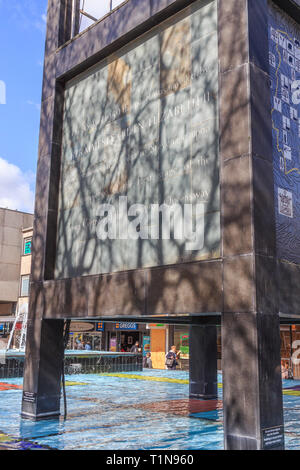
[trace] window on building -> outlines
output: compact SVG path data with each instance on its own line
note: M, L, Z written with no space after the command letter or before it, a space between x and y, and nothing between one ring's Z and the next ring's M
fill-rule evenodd
M84 31L86 29L101 18L124 2L126 0L73 0L73 8L76 9L73 16L73 36L80 32ZM78 11L78 7L79 9L79 14Z
M20 292L21 297L25 297L29 295L29 288L30 276L28 275L21 277L21 294Z
M29 255L31 254L32 242L32 238L30 237L31 238L27 238L24 240L24 244L23 255Z

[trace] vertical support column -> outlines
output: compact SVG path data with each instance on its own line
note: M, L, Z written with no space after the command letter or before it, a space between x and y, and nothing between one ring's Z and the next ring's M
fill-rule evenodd
M169 325L168 328L168 345L167 349L168 351L170 350L172 345L174 345L174 337L175 325Z
M279 320L277 316L273 315L229 314L225 313L223 317L222 331L223 353L223 384L224 424L225 450L259 450L271 448L276 451L284 448L282 395L281 388L280 350Z
M29 419L38 419L58 416L60 412L61 376L64 351L63 340L63 334L64 320L42 320L38 318L35 320L31 320L28 325L27 335L26 358L26 362L23 387L22 410L22 417Z
M206 400L213 399L217 399L217 330L216 326L205 326L191 325L189 332L189 341L190 357L189 361L190 373L190 379L189 392L190 398L202 399Z
M276 280L276 251L272 146L270 93L268 87L268 75L260 65L268 66L267 1L243 0L219 0L220 105L220 153L221 157L223 282L224 299L222 321L222 351L224 430L225 450L240 450L282 449L284 445L283 426L282 389L280 370L280 335Z
M30 298L30 304L28 317L22 410L22 416L27 418L36 419L49 416L60 415L60 394L63 353L63 320L44 320L45 303L43 295L40 291L40 286L44 279L52 279L55 254L55 249L57 210L57 199L59 179L61 136L61 120L57 118L61 113L63 102L63 87L56 83L56 50L70 36L71 0L49 0L48 6L44 69L42 95L38 166L37 173L34 228L31 275Z

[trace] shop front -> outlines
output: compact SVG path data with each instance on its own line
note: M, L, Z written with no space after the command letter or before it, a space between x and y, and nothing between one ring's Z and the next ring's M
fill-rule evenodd
M158 369L165 369L165 355L170 349L175 344L177 352L180 352L177 369L185 370L189 370L190 350L190 325L176 325L154 324L148 324L147 326L150 330L150 352L151 352L153 368ZM221 331L220 327L217 327L217 346L218 370L221 370Z
M281 343L281 359L282 371L284 368L290 378L292 377L298 380L300 379L300 325L282 325L280 329Z
M131 322L118 322L116 323L105 323L106 346L106 350L113 352L130 352L131 348L138 342L142 352L143 349L144 339L148 335L145 324L139 324Z
M99 351L103 351L105 347L104 340L104 322L71 322L70 329L70 333L68 347L69 350L87 349L92 350Z
M150 342L146 340L150 333L146 329L146 325L129 322L115 322L117 323L98 321L92 321L88 322L80 321L72 321L70 327L70 333L68 346L68 350L87 349L98 351L123 352L129 352L134 344L138 342L143 353L144 337L145 337L146 344ZM148 344L145 349L150 349Z
M176 346L176 350L181 352L180 353L179 366L177 366L181 369L186 370L189 368L189 327L187 326L179 326L175 325L174 330L174 345Z

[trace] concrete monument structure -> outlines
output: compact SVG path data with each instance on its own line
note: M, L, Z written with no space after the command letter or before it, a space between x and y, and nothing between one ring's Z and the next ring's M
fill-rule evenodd
M299 1L235 0L128 0L84 32L71 38L72 1L67 0L49 0L36 197L32 267L22 416L35 419L58 415L60 411L60 383L64 320L70 318L190 324L190 396L208 400L217 396L216 325L222 324L222 361L225 449L283 449L284 443L281 372L280 367L280 321L296 323L300 320L299 277L300 242L298 232L299 162L299 104L300 56ZM128 237L132 221L124 216L128 207L147 206L175 204L181 209L188 203L198 210L194 222L199 222L197 242L191 249L189 236L183 240L165 238L153 219L149 225L151 237L133 210L139 237ZM119 223L114 237L99 237L99 223L105 219Z

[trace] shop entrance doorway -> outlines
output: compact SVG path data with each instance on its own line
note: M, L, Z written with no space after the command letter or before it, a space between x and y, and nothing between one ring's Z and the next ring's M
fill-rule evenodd
M111 352L129 352L134 344L138 341L141 348L142 348L143 334L138 331L110 331L107 333L108 337L108 350Z
M126 332L121 330L120 335L120 351L126 352L130 352L131 349L134 344L138 341L139 341L139 345L141 348L140 337L140 333L131 331Z

